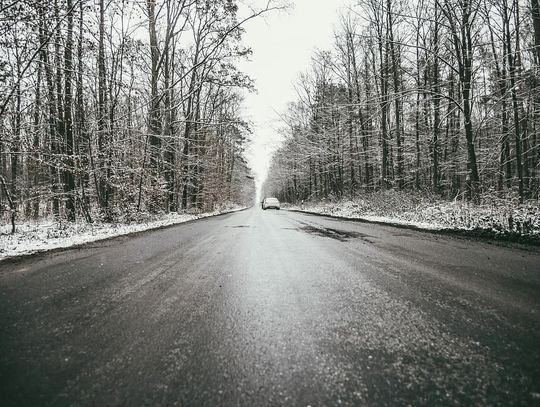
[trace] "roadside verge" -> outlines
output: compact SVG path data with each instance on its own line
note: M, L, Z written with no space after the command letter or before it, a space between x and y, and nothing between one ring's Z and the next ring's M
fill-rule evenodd
M484 241L507 242L524 244L529 245L540 246L540 236L534 235L525 235L515 232L500 232L493 230L478 228L455 228L443 227L429 223L413 222L403 220L384 217L372 216L360 216L350 217L293 208L281 208L288 211L342 220L380 225L412 230L428 233L452 236L480 239Z
M5 233L0 234L0 263L8 260L15 261L20 258L74 248L80 248L90 243L101 242L127 236L133 236L151 231L168 228L212 217L220 216L248 209L247 207L235 207L218 211L199 214L170 214L145 222L129 224L95 223L96 224L78 223L73 224L55 222L44 224L23 224L19 226L19 231L13 235Z

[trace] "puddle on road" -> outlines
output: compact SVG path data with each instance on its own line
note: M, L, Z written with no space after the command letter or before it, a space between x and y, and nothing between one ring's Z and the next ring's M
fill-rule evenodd
M317 236L327 237L343 242L347 241L353 238L357 238L362 237L362 234L355 232L341 230L330 228L319 228L309 225L305 225L299 229L310 234L319 235Z
M298 228L290 227L281 228L281 229L290 230L302 231L313 235L330 238L343 242L349 241L351 239L355 239L359 238L365 241L371 243L375 243L368 238L373 236L367 235L357 232L341 230L332 228L317 227L310 225L304 224Z
M226 226L224 227L231 228L249 228L253 226L249 225L236 225L234 226Z

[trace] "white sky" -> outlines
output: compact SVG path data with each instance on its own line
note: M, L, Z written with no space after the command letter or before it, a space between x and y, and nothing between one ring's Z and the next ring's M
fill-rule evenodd
M333 42L333 30L338 21L339 12L350 0L290 0L293 5L290 10L273 12L264 18L257 18L246 23L243 42L252 48L253 52L249 62L241 63L240 68L255 80L258 93L246 95L244 116L253 123L253 141L248 151L247 158L259 184L265 179L272 152L279 144L280 137L277 130L280 126L279 113L285 112L288 103L296 99L294 85L300 74L308 68L315 49L328 49ZM247 1L252 4L262 3L266 4L266 0Z

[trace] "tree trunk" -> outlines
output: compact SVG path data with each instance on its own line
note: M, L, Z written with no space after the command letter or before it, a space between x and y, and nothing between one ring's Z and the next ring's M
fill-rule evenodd
M396 151L397 169L396 174L398 190L403 189L404 182L403 173L403 156L401 124L401 113L402 107L400 91L400 79L399 81L400 69L399 52L396 52L395 48L392 4L391 0L387 0L388 32L390 53L392 64L392 74L394 93L394 105L395 127L396 145L397 153Z
M75 187L74 164L74 146L73 131L72 108L72 83L73 61L73 15L72 0L67 0L66 6L68 11L67 22L67 35L64 56L64 78L65 82L64 93L64 121L65 143L65 156L66 154L64 173L64 191L66 195L66 216L69 221L75 221L76 214L75 211Z
M440 191L439 181L440 177L439 172L439 139L441 123L440 118L440 104L441 100L440 93L440 82L439 59L439 20L438 3L435 2L434 42L433 74L433 93L434 115L433 131L432 154L433 161L432 184L433 191L438 194Z
M151 63L151 86L149 116L149 154L150 158L149 165L151 173L151 182L152 188L150 202L150 207L151 211L157 210L159 203L158 191L159 163L160 150L161 146L160 129L160 119L159 108L160 104L158 92L159 66L159 51L157 39L155 13L155 8L156 4L155 0L148 0L147 3L149 39L150 43Z

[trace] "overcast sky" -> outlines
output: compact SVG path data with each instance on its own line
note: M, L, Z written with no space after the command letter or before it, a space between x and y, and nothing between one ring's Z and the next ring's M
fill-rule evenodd
M244 116L254 124L253 143L248 152L248 160L259 182L265 178L272 151L278 145L279 137L277 130L280 126L278 113L285 111L287 104L296 98L294 84L300 73L308 68L315 49L328 49L333 41L333 31L338 19L339 11L350 1L346 0L291 0L293 7L288 11L274 12L266 17L249 21L245 26L244 43L252 48L253 54L249 62L241 63L241 69L254 79L258 93L246 95Z

